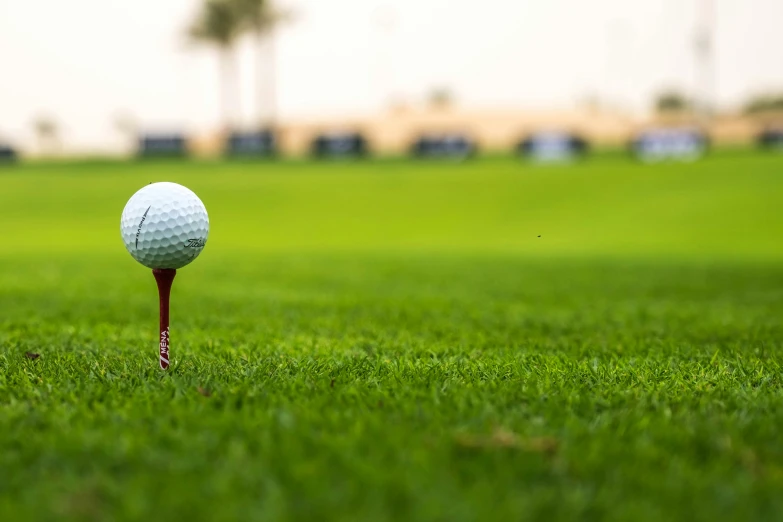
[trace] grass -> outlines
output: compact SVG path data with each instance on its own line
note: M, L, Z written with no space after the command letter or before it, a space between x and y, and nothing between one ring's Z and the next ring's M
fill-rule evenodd
M187 163L32 165L0 170L0 520L521 520L773 520L783 517L783 368L783 213L783 157L734 153L690 165L640 166L615 157L567 167L533 168L502 158L457 165L417 162L234 164ZM145 183L164 179L181 182L198 192L211 212L212 228L208 246L198 261L178 273L173 292L172 372L157 371L155 288L152 276L125 253L118 236L119 213L130 194Z

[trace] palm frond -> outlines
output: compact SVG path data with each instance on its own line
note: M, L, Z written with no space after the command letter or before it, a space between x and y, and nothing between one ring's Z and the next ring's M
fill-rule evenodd
M215 43L221 46L228 46L232 45L241 32L241 17L232 0L206 0L202 10L198 17L188 29L188 36L193 40L199 42Z
M257 32L264 32L270 30L282 22L290 20L293 16L291 12L277 9L270 0L231 0L241 21L241 25L245 28Z

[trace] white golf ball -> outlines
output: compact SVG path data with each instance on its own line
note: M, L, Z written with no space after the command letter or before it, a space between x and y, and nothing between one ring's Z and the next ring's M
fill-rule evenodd
M196 194L182 185L168 182L160 182L143 187L130 198L123 211L121 219L121 233L126 249L138 262L150 268L161 268L178 269L192 262L202 251L207 241L209 230L209 221L206 208Z

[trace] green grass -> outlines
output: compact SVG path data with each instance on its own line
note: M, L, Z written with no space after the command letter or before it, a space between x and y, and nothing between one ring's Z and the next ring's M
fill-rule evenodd
M399 161L346 164L177 163L28 165L0 171L0 520L599 520L777 520L783 511L783 157L733 153L690 165L640 166L615 157L567 167L530 167L502 157L457 165ZM192 187L208 205L212 227L208 246L196 263L178 272L173 291L172 334L173 371L164 375L156 368L156 295L153 277L124 251L119 236L119 215L127 198L142 185L158 180L178 181Z

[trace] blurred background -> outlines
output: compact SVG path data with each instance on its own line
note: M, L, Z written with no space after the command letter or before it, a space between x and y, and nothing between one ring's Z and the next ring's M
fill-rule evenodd
M783 0L0 0L0 521L49 520L597 520L780 520L783 512L783 373ZM181 183L198 194L210 214L209 242L197 261L179 271L172 297L172 373L159 374L156 288L150 272L129 256L118 233L122 211L132 194L157 180Z
M596 146L622 146L643 127L698 126L716 144L752 144L765 129L776 128L783 122L783 3L778 0L595 0L489 0L479 3L463 0L166 0L107 1L102 0L0 0L0 142L25 157L129 155L137 151L139 135L186 137L188 153L206 156L223 154L229 133L274 130L275 147L281 154L298 155L314 150L316 138L328 132L359 133L375 154L405 154L421 135L434 133L467 136L481 151L509 151L530 133L553 130L579 135Z

